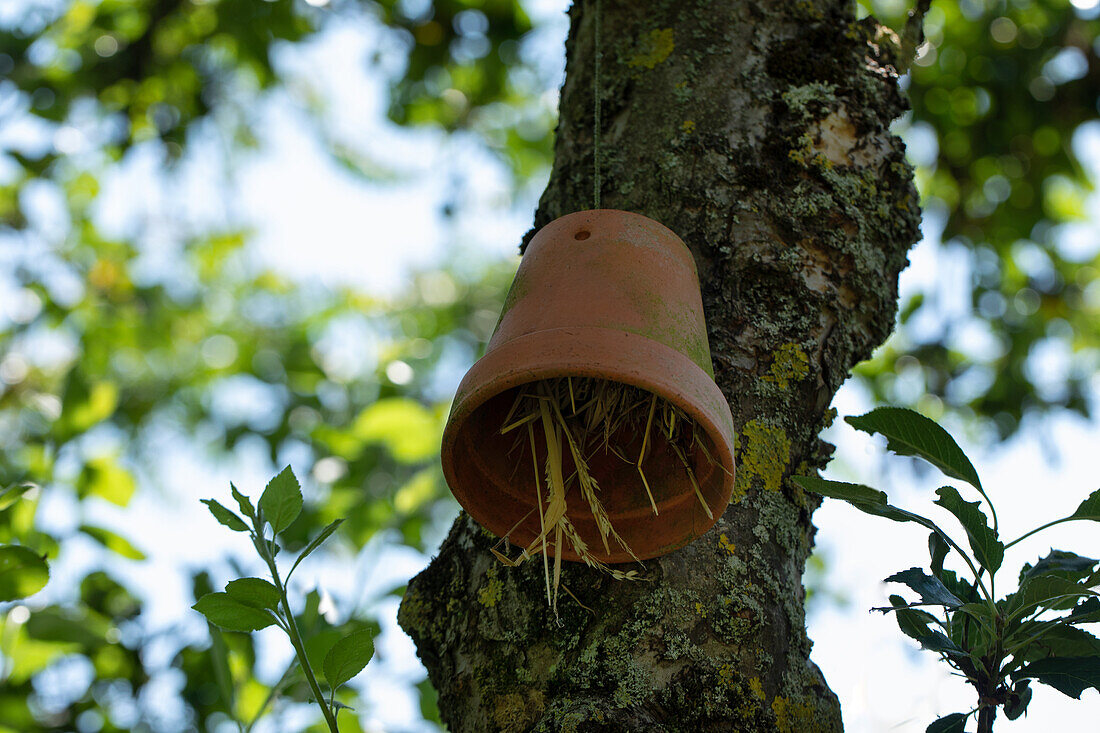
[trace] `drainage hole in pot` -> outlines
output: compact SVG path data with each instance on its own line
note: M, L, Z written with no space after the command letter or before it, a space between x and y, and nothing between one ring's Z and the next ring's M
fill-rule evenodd
M588 239L590 236L590 232L586 230L579 230L574 236L575 240L582 241Z

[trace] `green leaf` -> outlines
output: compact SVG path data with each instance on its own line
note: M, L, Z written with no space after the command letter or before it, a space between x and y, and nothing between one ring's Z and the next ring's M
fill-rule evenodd
M1050 657L1093 656L1100 657L1100 639L1084 630L1062 624L1058 624L1052 627L1013 656L1024 662L1031 662Z
M965 728L965 724L970 714L958 713L953 713L936 720L926 728L926 733L964 733Z
M965 502L954 487L946 486L937 490L938 499L934 503L946 509L956 517L967 533L970 545L978 562L992 574L1000 568L1004 554L1004 545L998 540L996 532L988 526L986 515L981 511L979 502Z
M252 631L262 629L275 623L274 619L269 612L244 604L233 598L227 593L208 593L191 607L200 612L212 623L223 629L231 631Z
M367 665L374 653L372 634L369 630L362 630L353 633L341 639L330 650L323 661L323 670L325 678L332 689L336 689L354 677Z
M1089 597L1078 604L1063 620L1065 623L1087 623L1100 622L1100 598L1094 597Z
M29 483L11 485L0 492L0 511L6 509L15 503L26 493L32 489L36 488L35 484Z
M87 535L106 548L123 557L134 560L145 560L147 556L125 538L107 529L90 525L80 525L79 531Z
M992 613L989 606L984 603L978 603L973 602L969 603L965 603L956 610L970 616L977 621L986 623L987 628L992 626Z
M943 563L950 549L949 546L939 534L933 531L929 535L928 543L930 558L930 568L933 574L942 580L943 567Z
M1031 577L1023 582L1017 591L1006 598L1008 615L1017 618L1029 616L1036 608L1048 608L1056 610L1072 608L1082 596L1093 595L1085 586L1058 575L1048 574Z
M951 656L966 656L965 652L948 637L943 633L939 631L932 631L916 639L924 649L937 652L943 652Z
M981 609L986 604L974 603L970 603L962 605L950 617L949 621L948 636L960 649L964 649L973 661L979 662L980 658L989 651L990 644L994 641L994 624L992 620L992 613L986 606L984 613Z
M228 657L228 648L222 633L214 626L210 629L211 645L210 649L212 665L216 682L227 711L233 711L235 707L235 692L231 670Z
M888 497L885 493L864 485L834 481L811 476L793 476L793 480L804 490L815 492L829 498L844 500L854 505L869 504L886 505Z
M791 478L803 489L821 494L826 497L844 500L855 508L872 515L886 518L898 522L915 522L944 536L945 532L929 519L893 506L887 503L887 494L864 485L833 481L809 476L795 476Z
M442 425L440 419L420 403L404 397L391 397L378 400L364 409L357 417L352 427L353 435L366 443L380 442L385 445L397 460L406 463L417 463L437 454L440 448Z
M312 632L306 632L305 627L310 626L299 616L297 621L304 638L304 644L306 655L312 669L321 670L325 656L334 646L342 636L341 631L330 627L324 627L318 624Z
M1059 550L1052 550L1047 556L1041 559L1033 566L1027 565L1021 570L1020 579L1021 584L1029 578L1050 573L1055 573L1071 580L1083 580L1091 574L1094 567L1100 561Z
M1005 703L1003 708L1006 716L1009 720L1015 720L1025 713L1032 697L1032 692L1029 679L1024 679L1017 682L1013 687L1008 699Z
M1079 699L1082 691L1090 687L1100 690L1100 657L1090 656L1088 657L1055 657L1043 659L1030 664L1010 674L1012 679L1033 678L1075 699Z
M953 609L963 605L963 601L950 592L938 578L925 574L920 568L914 567L886 578L884 582L893 582L905 584L921 596L922 602L944 606Z
M438 694L430 680L426 678L415 686L419 694L419 705L422 716L424 720L436 723L441 729L443 725L438 705Z
M278 533L287 528L297 517L301 512L303 501L299 483L289 465L274 478L267 485L259 500L259 506L264 518L272 527L274 533Z
M976 584L973 584L957 577L955 572L950 570L943 570L937 577L952 594L961 599L968 601L975 601L980 597L977 591Z
M74 609L52 606L32 611L24 627L28 637L39 641L63 644L78 644L86 654L109 644L106 637L114 624L101 614L86 608Z
M1100 488L1093 492L1084 500L1070 517L1073 519L1100 521Z
M930 634L929 626L936 622L936 618L923 610L908 608L908 604L902 596L892 594L889 598L900 630L906 635L918 641L923 637ZM891 609L883 608L878 610L891 613Z
M263 579L250 577L230 581L226 587L226 592L232 599L249 606L260 609L278 609L281 596L277 588L271 583Z
M300 562L319 547L328 537L332 535L345 520L341 518L332 522L323 529L320 534L311 541L303 550L296 559L286 577L288 581L291 575Z
M230 484L232 496L236 501L242 514L252 520L255 516L255 510L249 498L242 494L232 482Z
M241 532L245 532L250 531L248 527L238 516L215 500L211 499L199 500L206 505L217 521L221 524L234 531Z
M35 594L45 586L49 578L48 567L44 559L27 547L19 545L2 545L0 549L0 602L18 600Z
M87 480L81 488L81 495L92 495L100 497L110 502L123 507L127 506L136 490L136 481L132 473L121 465L113 457L100 457L87 462L85 475Z
M881 407L861 416L844 418L848 423L857 429L872 434L878 433L887 437L887 449L901 455L919 457L931 463L948 476L965 481L980 490L981 484L977 473L969 459L951 436L934 421L912 410L894 407Z

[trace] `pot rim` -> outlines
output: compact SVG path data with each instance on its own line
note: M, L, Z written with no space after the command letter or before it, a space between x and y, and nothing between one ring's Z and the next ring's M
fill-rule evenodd
M693 494L684 494L660 506L670 510L689 498L695 505L692 532L667 545L639 551L638 559L652 558L687 544L710 528L727 507L734 488L733 422L729 404L713 379L687 355L638 333L609 328L586 326L547 329L529 333L495 347L474 364L460 383L441 442L442 469L452 492L464 507L477 505L469 500L472 488L457 480L454 455L463 426L484 403L506 391L537 380L569 376L607 379L641 388L672 402L689 414L710 438L714 460L723 468L721 486L708 504L714 519L707 518ZM605 553L592 551L604 563L631 562L634 558L623 550ZM509 531L492 517L470 513L476 520L499 536ZM562 552L563 559L580 560L570 548ZM653 362L668 364L673 368L652 369Z

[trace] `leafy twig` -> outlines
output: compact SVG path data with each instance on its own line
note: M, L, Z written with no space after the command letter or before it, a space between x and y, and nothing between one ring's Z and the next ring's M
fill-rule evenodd
M929 518L889 505L886 494L870 487L805 476L793 477L802 488L845 501L861 511L895 521L918 523L933 531L929 540L930 574L916 567L892 575L885 581L905 584L920 596L919 603L890 595L891 606L872 609L894 614L902 632L942 658L976 688L979 706L967 712L945 715L928 726L925 733L963 733L967 721L977 713L977 733L990 733L1000 708L1011 721L1025 713L1031 698L1030 680L1046 684L1076 699L1088 686L1100 690L1100 640L1076 626L1081 623L1100 621L1100 594L1093 590L1100 578L1100 561L1057 550L1021 570L1018 590L995 602L995 578L1007 549L1039 531L1070 520L1100 521L1100 490L1092 493L1072 515L1047 523L1006 544L1001 542L994 507L972 464L951 436L936 423L914 412L898 408L881 408L847 421L859 430L886 436L888 450L928 461L947 475L970 484L986 502L993 520L991 527L978 502L966 502L954 487L940 487L935 503L953 514L968 538L972 555ZM970 582L943 568L944 557L954 548L972 573ZM930 606L942 608L943 621L921 609ZM1045 619L1046 614L1069 611L1064 615ZM981 578L988 574L988 589Z
M193 606L213 624L225 630L249 632L276 625L286 633L295 652L297 662L331 733L338 733L337 712L343 705L335 700L335 691L360 672L374 655L370 631L352 632L335 643L324 658L323 671L330 691L327 700L307 655L305 643L291 607L287 592L287 584L291 575L301 562L335 532L343 520L339 519L331 523L303 549L284 578L280 574L276 558L280 549L275 538L290 526L302 511L301 486L288 466L267 485L256 507L231 484L231 492L244 518L212 499L203 500L217 521L231 530L248 533L254 547L270 572L270 581L258 578L240 578L227 584L225 592L206 594ZM289 677L289 669L270 694L247 729L252 728Z

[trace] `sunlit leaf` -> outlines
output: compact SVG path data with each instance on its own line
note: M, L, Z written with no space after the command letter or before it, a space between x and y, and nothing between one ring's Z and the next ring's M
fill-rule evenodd
M36 488L35 484L25 483L10 486L0 492L0 512L14 504L21 499L23 495Z
M218 522L224 526L234 531L241 532L245 532L249 531L248 525L229 509L225 507L215 500L211 499L204 499L200 502L205 504Z
M259 508L265 520L272 526L273 532L278 533L285 529L297 518L301 511L303 502L300 486L289 465L288 466L274 478L270 481L261 496L259 502Z
M929 461L947 475L967 482L980 490L981 484L976 471L970 461L952 437L934 421L912 410L893 407L881 407L861 416L844 418L847 422L857 429L872 434L878 433L887 437L887 449L901 455L919 457Z
M230 484L232 496L236 501L241 512L246 517L253 518L255 514L255 510L249 498L240 492L232 482Z
M234 600L252 607L262 609L277 609L281 599L281 595L276 587L268 581L263 579L250 577L233 580L226 585L226 593Z
M395 492L393 501L395 509L403 514L409 514L417 511L437 496L438 485L437 480L437 472L433 467L418 472L404 485Z
M79 530L113 552L123 557L134 560L144 560L146 555L125 538L118 534L104 528L85 524L80 526Z
M0 549L0 601L12 601L28 597L36 593L45 586L49 578L49 572L45 560L29 548L18 545L2 545Z
M233 598L226 593L211 593L202 597L192 608L201 613L212 623L228 631L252 631L262 629L274 624L275 620L268 612L243 603Z
M337 688L356 676L367 665L374 653L374 649L372 633L368 630L360 630L342 638L330 650L323 661L323 672L326 680L332 688Z
M132 474L118 463L116 459L104 457L89 461L88 465L89 477L84 487L84 492L91 495L100 497L119 506L127 506L136 489L136 482Z
M384 444L397 460L412 463L427 459L439 451L441 434L441 421L429 410L414 400L403 398L386 398L378 401L364 409L357 418L352 429L355 436L367 443L378 442Z
M92 385L88 391L86 400L68 409L65 414L70 428L75 432L83 432L92 426L111 416L117 407L119 394L118 386L112 382L102 381Z

